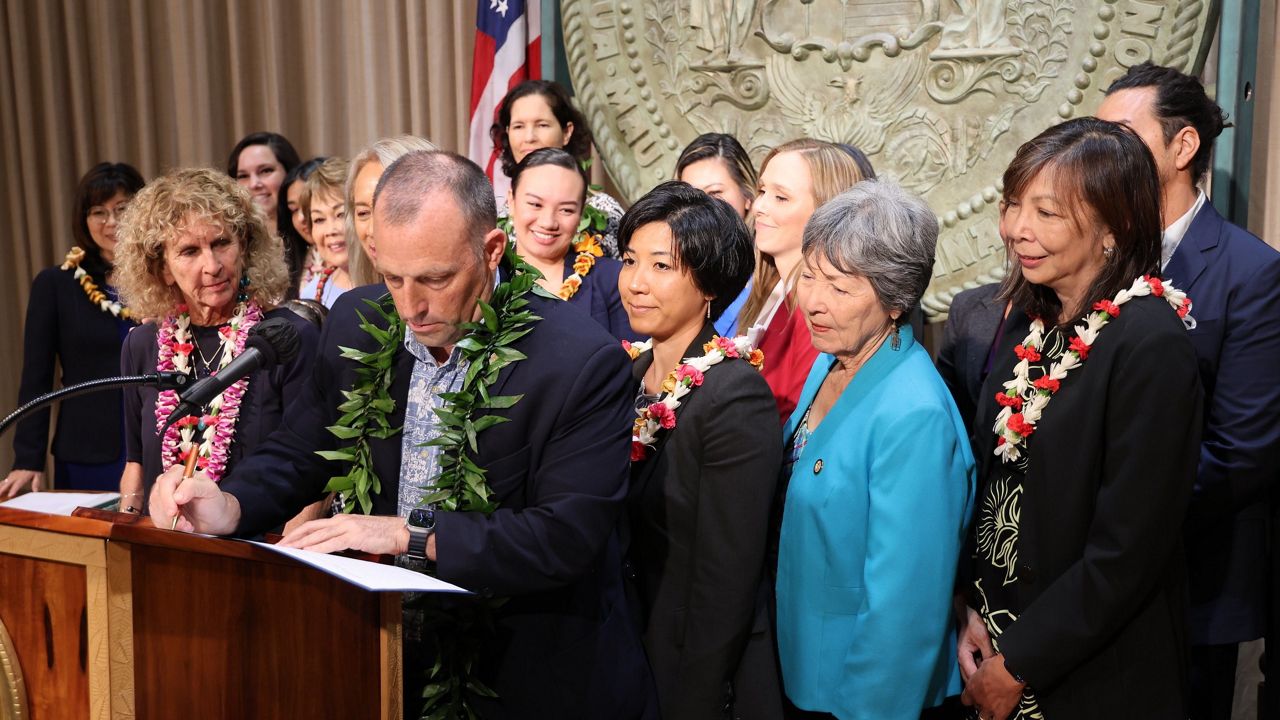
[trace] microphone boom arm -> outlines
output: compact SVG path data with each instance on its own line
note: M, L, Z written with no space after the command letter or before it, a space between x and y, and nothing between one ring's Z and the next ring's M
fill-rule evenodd
M189 375L176 372L161 372L134 376L121 376L91 380L62 388L56 391L39 396L26 403L0 421L0 436L4 433L9 427L30 413L54 402L88 393L135 385L150 385L158 387L162 390L184 390L192 381Z

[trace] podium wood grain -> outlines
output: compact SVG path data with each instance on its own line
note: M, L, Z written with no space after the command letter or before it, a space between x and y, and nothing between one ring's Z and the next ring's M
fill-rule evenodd
M7 628L25 677L31 720L88 717L90 709L85 634L86 584L85 567L5 554L0 557L0 618Z
M401 711L400 596L367 592L279 555L248 544L158 530L146 523L116 524L104 519L54 517L0 508L0 588L33 588L30 593L0 592L0 618L10 629L27 682L32 720L51 718L272 718L295 717L398 718ZM46 626L57 628L51 639L55 663L46 667Z

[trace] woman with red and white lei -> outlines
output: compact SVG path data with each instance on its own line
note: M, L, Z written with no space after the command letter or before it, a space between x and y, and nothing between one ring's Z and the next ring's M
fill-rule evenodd
M626 346L634 359L633 374L640 382L632 451L632 479L628 500L630 539L628 552L642 604L645 647L654 677L663 718L776 718L782 713L776 665L762 587L768 523L782 456L772 393L759 371L763 353L750 349L745 337L719 337L713 323L742 290L754 266L751 238L740 215L727 204L679 181L664 182L633 205L620 223L619 240L624 259L618 285L633 328L653 340Z
M146 508L145 496L157 475L196 454L197 469L215 481L226 476L236 461L278 427L289 401L301 391L317 347L318 329L288 310L274 307L288 291L289 275L281 250L247 192L226 176L209 169L180 169L154 181L135 196L123 219L115 255L119 290L137 316L153 319L134 329L126 339L121 356L123 374L136 375L160 371L178 371L202 379L225 367L243 351L250 330L264 319L280 317L294 325L302 342L295 360L258 371L235 383L207 406L206 415L184 419L158 434L178 402L176 392L136 386L125 391L126 465L121 481L121 494L143 493L143 501L130 504Z
M1084 117L1057 125L1022 146L1004 175L1000 229L1011 263L1002 292L1013 304L981 397L975 442L983 484L973 531L974 573L962 591L969 602L957 652L967 686L963 698L979 718L1186 718L1186 591L1179 532L1196 473L1203 397L1187 327L1192 325L1190 299L1158 276L1161 241L1160 194L1155 162L1143 142L1124 126Z

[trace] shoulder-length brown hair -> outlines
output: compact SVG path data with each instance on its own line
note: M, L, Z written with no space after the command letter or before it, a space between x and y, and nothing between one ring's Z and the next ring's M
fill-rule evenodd
M773 158L781 154L790 152L797 153L805 161L811 176L815 210L837 195L861 181L866 179L852 155L833 143L807 138L800 138L779 145L769 152L760 165L759 177L763 177L766 169ZM751 290L740 313L739 333L745 334L756 320L778 282L782 279L772 256L757 252L758 257L756 270L753 277Z
M138 193L129 204L117 233L115 284L126 304L140 317L157 318L168 316L183 299L178 289L164 282L165 250L169 243L177 239L195 221L206 221L220 225L240 244L241 256L237 276L249 278L248 296L267 309L281 302L289 285L289 277L282 242L269 231L264 217L245 190L227 175L209 168L175 170L155 180Z
M1115 239L1115 250L1087 290L1079 308L1063 308L1054 290L1028 282L1008 252L1006 277L1000 294L1032 316L1054 324L1064 315L1069 323L1099 300L1110 298L1142 275L1158 275L1162 229L1160 188L1154 157L1140 138L1126 126L1089 117L1067 121L1050 128L1021 146L1003 176L1004 201L1017 200L1036 176L1047 171L1058 197L1063 198L1075 226L1083 233L1090 227L1103 226Z

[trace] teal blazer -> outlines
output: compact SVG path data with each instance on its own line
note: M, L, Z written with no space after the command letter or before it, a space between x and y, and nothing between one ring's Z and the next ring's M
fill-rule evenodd
M971 511L975 484L975 464L962 421L951 396L924 349L914 341L909 327L903 327L898 351L887 340L860 370L814 432L792 470L786 495L780 539L777 584L778 643L786 696L801 709L830 713L844 720L917 720L922 710L961 690L951 610L955 575ZM784 429L788 444L835 359L824 353L815 360L796 409Z

